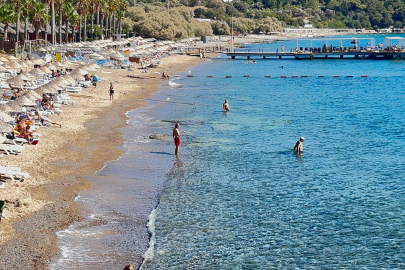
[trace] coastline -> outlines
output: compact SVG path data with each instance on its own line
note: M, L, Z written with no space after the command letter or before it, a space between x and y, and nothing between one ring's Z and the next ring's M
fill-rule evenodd
M3 218L0 229L0 243L3 252L0 261L1 269L46 269L51 258L59 254L56 232L66 228L74 222L82 219L80 207L74 200L80 191L91 189L93 184L83 176L91 175L103 167L106 161L116 159L124 153L117 148L123 143L122 134L117 130L126 125L126 112L144 105L144 102L137 101L136 98L147 98L156 92L160 90L162 82L161 75L153 72L162 72L167 70L170 75L185 71L190 67L199 63L199 58L185 55L172 55L162 59L162 63L158 68L150 69L148 73L141 73L140 68L133 71L110 69L102 68L103 71L112 73L98 73L102 77L108 80L98 84L96 90L92 87L84 89L81 93L69 95L76 101L76 105L62 107L63 113L51 119L61 123L63 128L54 127L42 128L37 131L42 134L40 142L37 146L27 146L24 152L17 156L4 156L1 161L2 165L20 166L22 170L30 173L30 177L16 187L8 180L6 189L0 191L0 195L8 201L5 211L7 218ZM111 81L116 85L115 101L111 102L108 96L108 85ZM138 78L126 77L132 75ZM12 204L19 206L11 208ZM17 196L19 202L14 201Z

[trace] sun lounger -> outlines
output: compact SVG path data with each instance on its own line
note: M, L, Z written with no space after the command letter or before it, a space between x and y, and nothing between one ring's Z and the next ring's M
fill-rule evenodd
M0 204L0 223L3 216L3 210L5 207L4 208L5 204L5 201L2 201L1 199Z
M81 92L83 88L84 87L78 87L68 86L65 90L69 92Z
M25 148L25 146L18 145L4 144L0 144L0 151L2 151L6 153L8 155L15 155L22 152Z
M29 173L25 172L21 172L21 168L17 167L12 167L0 166L0 175L3 176L7 177L13 180L14 181L18 181L23 182L25 178L29 177Z

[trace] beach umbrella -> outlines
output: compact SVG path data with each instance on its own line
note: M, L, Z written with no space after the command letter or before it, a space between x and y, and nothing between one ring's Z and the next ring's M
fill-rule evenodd
M66 66L64 64L60 62L56 62L55 65L57 68L63 68Z
M88 71L96 71L96 69L91 65L87 65L89 66L84 66L83 68Z
M0 61L4 62L8 62L9 60L6 58L2 56L1 58L0 56Z
M84 76L85 75L89 73L89 72L81 67L76 69L75 68L74 73L76 73Z
M30 80L25 76L22 74L19 75L13 78L6 81L8 83L11 85L19 85L17 86L25 85L26 83L26 81Z
M34 59L32 62L36 65L43 65L47 63L43 60L39 58L38 59Z
M14 55L10 55L5 57L9 60L18 60L20 59L13 56Z
M52 74L52 71L48 68L45 66L44 66L39 69L48 74Z
M5 122L0 120L0 132L4 133L11 132L12 128L6 123Z
M70 83L68 82L62 77L59 77L55 79L50 83L54 84L59 85L57 86L64 87L66 86Z
M22 108L23 107L14 101L12 101L8 102L8 103L1 106L2 110L2 111L7 112L20 112Z
M35 77L41 76L45 74L45 72L37 68L34 69L28 73Z
M63 76L64 79L71 84L77 83L76 82L76 80L69 75L67 75Z
M56 93L59 90L64 90L62 89L64 88L59 85L54 83L50 83L44 86L44 87L52 93Z
M91 59L101 60L105 59L105 57L97 53L92 53L94 54L90 54L89 57Z
M0 65L3 65L4 64L1 60L0 63Z
M46 66L49 70L52 70L53 71L58 69L51 63L48 63Z
M14 118L7 113L2 111L0 111L0 121L6 122L10 122L15 120Z
M40 99L42 98L38 93L33 90L29 90L26 94L30 96L28 97L32 100Z
M57 90L51 89L51 87L47 88L43 87L41 87L34 90L39 96L40 94L41 98L43 94L53 93L57 93Z
M5 72L9 70L3 66L0 66L0 72Z
M86 79L83 77L85 76L79 73L73 73L69 75L74 79L80 81Z
M7 63L6 68L17 69L21 69L22 67L20 64L14 61L10 61L12 62Z
M24 63L28 66L34 66L34 63L29 60L24 60Z
M36 103L28 98L28 97L24 95L25 96L20 97L15 100L16 103L17 101L17 104L24 106L36 106Z

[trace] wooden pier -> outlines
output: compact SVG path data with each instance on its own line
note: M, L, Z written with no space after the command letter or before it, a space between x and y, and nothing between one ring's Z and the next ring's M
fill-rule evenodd
M386 37L384 40L384 44L380 43L375 47L375 38L333 38L311 39L297 39L296 48L285 50L283 45L280 49L255 49L249 48L245 49L239 48L235 49L231 49L225 53L233 59L237 57L246 57L248 60L252 58L275 59L290 59L301 60L324 59L373 59L390 60L394 59L405 58L405 38L399 37ZM316 44L323 44L323 47L316 47ZM338 42L339 46L333 46L337 44Z
M257 58L268 59L289 59L302 60L325 59L365 59L386 60L390 60L398 58L405 58L405 51L365 51L342 51L320 52L316 51L276 52L270 52L261 50L255 51L248 50L244 51L237 50L239 51L227 52L227 56L231 56L232 60L238 57L246 57L248 60L252 58L259 59Z

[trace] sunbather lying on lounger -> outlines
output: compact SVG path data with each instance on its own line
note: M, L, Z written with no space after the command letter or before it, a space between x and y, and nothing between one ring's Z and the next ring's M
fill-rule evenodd
M42 115L38 112L40 111L35 111L36 120L37 122L41 122L42 126L43 125L50 123L49 124L57 125L61 128L62 125L56 122L54 122L45 117L41 116Z

